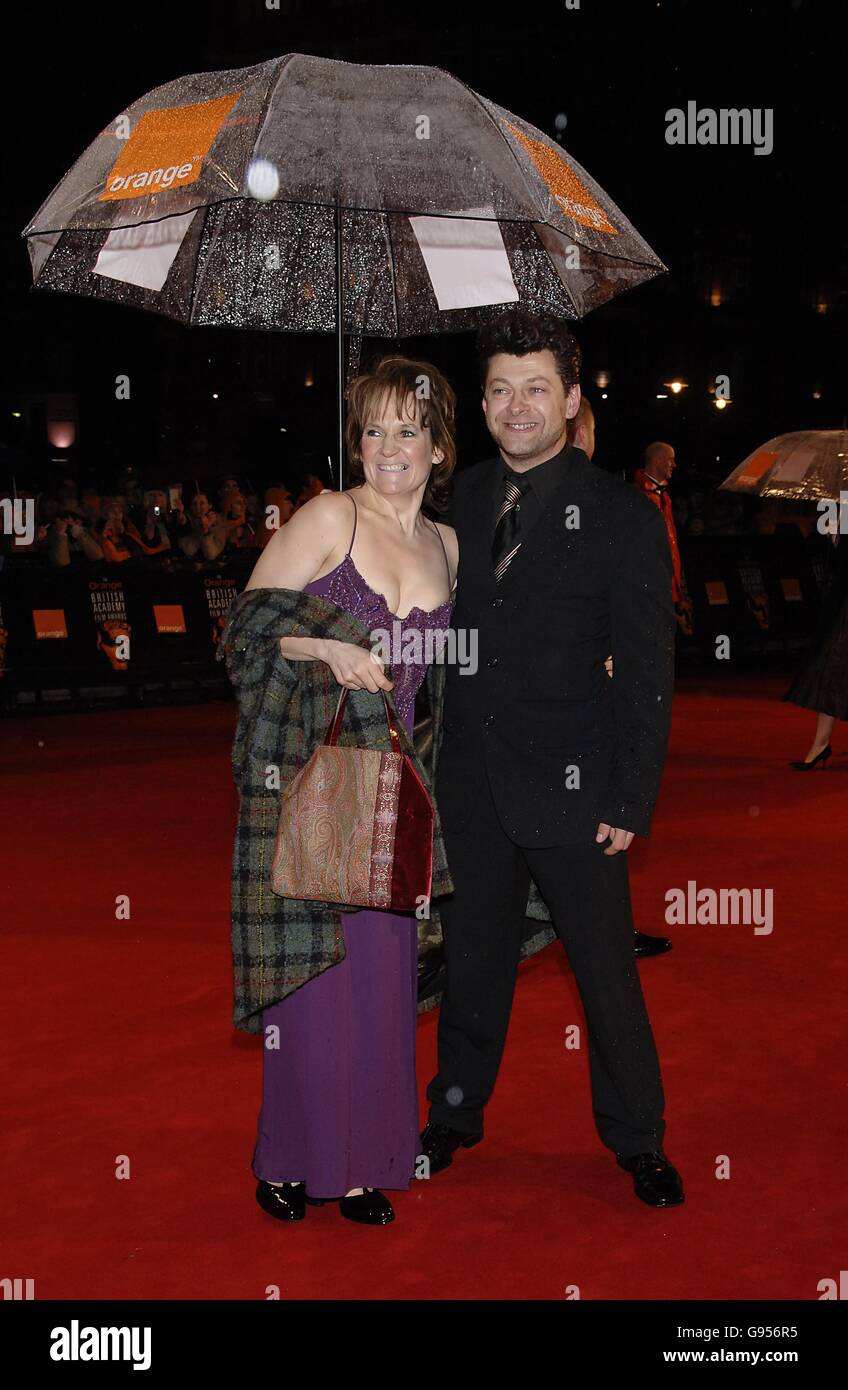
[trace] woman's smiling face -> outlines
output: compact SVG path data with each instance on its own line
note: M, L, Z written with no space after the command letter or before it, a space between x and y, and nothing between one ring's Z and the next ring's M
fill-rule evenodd
M380 494L387 497L399 497L425 487L433 465L444 457L441 450L434 450L430 430L421 424L420 417L424 405L411 394L407 398L403 417L398 416L395 401L387 393L366 422L361 436L360 449L365 480Z

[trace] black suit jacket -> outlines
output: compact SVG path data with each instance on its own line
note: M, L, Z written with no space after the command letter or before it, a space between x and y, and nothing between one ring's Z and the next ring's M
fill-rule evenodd
M491 551L493 497L503 471L502 459L493 458L457 475L449 519L458 532L460 563L452 627L477 632L477 671L469 675L455 661L447 669L443 733L439 756L437 798L445 829L473 829L475 804L487 775L503 830L519 845L545 847L593 840L599 820L647 836L666 753L672 700L675 620L671 592L672 560L662 515L638 490L592 465L582 450L567 448L562 457L562 479L498 585L494 582ZM612 652L615 674L608 678L603 662Z

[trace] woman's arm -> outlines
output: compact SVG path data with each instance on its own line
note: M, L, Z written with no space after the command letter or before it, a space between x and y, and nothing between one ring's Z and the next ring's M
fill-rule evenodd
M295 512L291 519L276 531L259 557L246 586L246 590L261 587L303 590L311 581L332 568L334 561L340 561L352 530L354 508L343 494L327 491L311 499ZM394 684L384 675L381 663L363 648L353 643L303 637L285 637L280 639L280 653L286 660L322 660L329 665L337 681L351 689L367 689L373 693L380 689L391 690Z
M353 507L350 500L341 493L327 491L310 500L295 512L289 521L275 531L256 563L246 586L247 590L259 587L282 588L301 590L321 573L332 567L331 561L341 559L353 524Z

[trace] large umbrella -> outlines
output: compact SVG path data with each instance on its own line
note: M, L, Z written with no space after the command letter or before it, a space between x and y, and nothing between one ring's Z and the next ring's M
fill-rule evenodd
M187 323L302 332L336 330L340 368L339 449L341 458L343 333L398 337L471 328L513 302L577 319L622 291L660 274L666 268L598 184L556 142L441 69L419 66L372 66L291 54L250 67L178 78L144 95L105 127L62 179L24 230L36 287L80 294L152 310Z
M848 487L848 429L800 431L784 434L771 439L750 454L720 485L720 489L756 496L767 496L800 500L837 499Z

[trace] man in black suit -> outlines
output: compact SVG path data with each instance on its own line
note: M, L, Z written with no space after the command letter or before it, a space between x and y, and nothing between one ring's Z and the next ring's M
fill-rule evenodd
M658 1058L635 963L626 853L634 834L647 835L666 753L672 695L674 618L669 550L661 515L636 490L596 467L566 441L568 422L579 407L580 348L563 321L518 308L489 324L478 337L484 415L500 455L457 475L450 519L460 538L460 572L453 627L477 631L478 663L475 675L449 665L436 792L456 892L440 904L447 976L439 1024L439 1069L428 1089L430 1115L421 1142L433 1173L449 1165L458 1146L470 1147L482 1138L483 1110L495 1083L509 1020L531 875L538 886L569 957L586 1015L594 1118L601 1140L633 1176L636 1194L654 1207L683 1202L682 1180L663 1152L664 1102ZM603 665L611 651L615 665L612 680Z
M567 442L584 453L588 459L592 460L595 447L595 419L593 409L586 395L581 393L580 405L575 416L568 421ZM634 949L637 957L653 957L672 950L672 943L668 938L655 936L635 930L634 935ZM607 663L607 669L612 675L611 663ZM622 469L621 476L625 477Z

